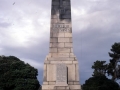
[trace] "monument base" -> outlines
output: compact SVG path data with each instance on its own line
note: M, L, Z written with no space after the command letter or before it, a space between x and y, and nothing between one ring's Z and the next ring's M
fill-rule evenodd
M81 87L81 85L74 85L62 86L50 85L42 85L42 90L82 90Z
M74 54L70 54L70 55L65 57L63 56L59 57L61 56L53 57L49 54L48 56L47 54L47 56L44 63L44 75L43 75L44 77L43 81L42 90L81 90L81 86L79 80L79 72L78 61Z
M64 82L65 83L61 82L57 82L55 86L68 86L68 84Z

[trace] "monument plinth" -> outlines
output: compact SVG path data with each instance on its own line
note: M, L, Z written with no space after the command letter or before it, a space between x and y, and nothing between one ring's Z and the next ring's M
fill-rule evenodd
M78 62L74 54L73 53L73 48L72 43L73 45L72 38L72 33L71 16L71 7L70 0L52 0L51 18L50 35L50 40L49 53L46 57L44 64L44 78L42 88L42 90L81 90L81 87L79 81L79 73Z

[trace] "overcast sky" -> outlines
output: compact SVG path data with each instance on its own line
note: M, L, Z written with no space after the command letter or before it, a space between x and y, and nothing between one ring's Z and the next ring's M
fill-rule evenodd
M33 66L39 70L39 74L38 78L41 84L42 84L42 76L43 72L42 72L44 60L49 51L49 42L50 24L51 2L51 0L0 0L0 55L8 55L6 56L12 55L17 57ZM110 51L111 45L115 42L120 42L120 0L71 0L72 13L73 39L74 52L79 62L80 82L82 84L90 77L91 77L93 71L91 67L94 61L99 60L104 60L109 61L110 57L109 59L108 52Z

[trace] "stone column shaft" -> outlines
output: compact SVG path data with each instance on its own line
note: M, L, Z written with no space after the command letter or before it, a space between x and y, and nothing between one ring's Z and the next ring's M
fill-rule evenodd
M70 0L52 0L51 18L50 38L50 53L72 53L72 33L71 18L71 13Z

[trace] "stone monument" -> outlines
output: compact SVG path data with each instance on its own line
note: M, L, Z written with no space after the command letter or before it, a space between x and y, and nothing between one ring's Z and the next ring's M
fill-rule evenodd
M50 40L49 53L46 57L44 64L44 78L42 88L42 90L81 90L81 87L79 81L79 71L78 62L73 52L72 32L71 15L71 7L70 0L52 0L51 18L50 35Z

